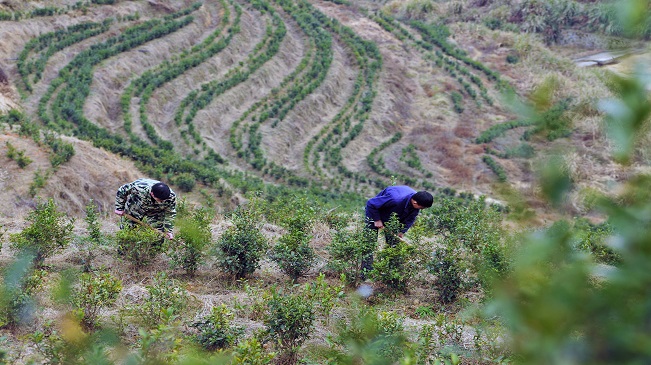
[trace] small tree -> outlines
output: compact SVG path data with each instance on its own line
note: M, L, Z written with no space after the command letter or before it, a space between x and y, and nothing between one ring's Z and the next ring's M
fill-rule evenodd
M47 202L38 204L35 210L31 211L26 220L32 224L19 233L10 235L11 248L21 251L28 251L34 253L34 264L38 267L42 266L45 259L69 245L71 239L71 235L74 220L65 218L65 214L57 211L54 201L50 198Z
M244 208L239 208L233 214L231 218L234 224L234 226L228 228L217 242L217 251L218 263L222 270L232 275L237 279L244 278L255 271L259 267L259 263L268 245L266 237L260 231L259 217L253 210Z

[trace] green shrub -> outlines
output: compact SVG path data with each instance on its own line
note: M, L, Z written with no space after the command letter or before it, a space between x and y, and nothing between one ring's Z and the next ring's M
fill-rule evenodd
M5 143L7 147L7 151L6 156L10 159L16 161L20 168L24 168L29 165L33 161L29 157L25 156L25 150L18 150L8 141Z
M193 298L181 285L177 280L170 278L164 273L158 273L154 278L152 284L146 287L148 293L143 302L129 309L128 312L141 324L149 329L154 329L161 325L165 326L169 325L178 319L187 316L188 310L193 305Z
M150 264L156 255L162 251L162 243L163 239L158 231L142 225L138 225L133 227L128 226L117 232L115 236L118 254L128 261L133 265L134 269L138 271L144 268Z
M231 219L234 225L228 228L219 239L217 243L217 260L218 264L222 270L238 279L244 278L255 271L259 267L262 256L268 245L266 237L260 231L261 224L259 215L252 210L240 207L232 214Z
M49 145L52 150L50 157L51 166L55 168L68 161L73 157L75 153L74 147L71 143L65 142L59 137L57 137L52 133L44 133L44 140L47 145Z
M334 286L327 284L324 273L320 273L314 282L306 284L305 291L307 296L316 306L316 308L322 316L322 321L324 325L328 326L332 310L345 294L343 285L339 286Z
M335 334L332 339L330 352L327 356L329 363L338 364L370 364L387 365L399 363L403 357L408 345L408 341L402 325L402 319L393 313L385 312L379 312L374 308L358 303L352 307L346 318L340 319L336 325Z
M78 244L80 249L83 262L83 272L90 272L93 268L92 262L96 256L98 248L105 243L105 238L101 231L101 224L99 221L98 209L92 199L87 206L86 204L85 211L86 215L84 219L87 225L87 236L80 239Z
M204 260L204 250L212 244L212 235L210 227L213 217L211 210L200 208L186 214L176 219L176 226L179 232L175 237L175 244L170 247L169 254L172 265L182 267L192 277L195 273L199 266Z
M33 180L30 184L29 189L29 195L34 198L37 194L38 190L43 188L45 185L49 176L49 172L44 173L46 174L41 174L41 171L37 169L34 174L34 176Z
M410 281L418 271L417 261L415 261L416 247L403 241L400 241L393 246L388 245L378 252L373 264L373 268L370 273L371 278L386 285L389 288L393 290L406 291Z
M463 96L459 93L455 91L454 90L451 94L451 98L453 103L453 108L456 112L460 114L464 112L464 108L462 104L463 100Z
M399 222L397 215L393 214L387 223L386 221L383 231L378 234L384 234L386 239L386 243L385 247L380 248L373 263L373 268L370 274L372 278L384 284L389 288L393 290L406 291L408 283L413 277L417 271L417 251L416 247L401 239L399 235L404 226Z
M354 228L350 229L342 229L336 232L327 248L330 257L330 261L327 266L336 273L344 275L344 278L347 283L354 286L357 285L362 275L362 265L364 260L368 257L373 254L377 246L377 235L375 231L364 228L364 222L358 222Z
M194 338L204 349L213 350L231 347L238 344L239 339L244 335L244 328L240 326L234 326L230 324L234 317L233 313L223 304L219 306L213 307L210 314L190 325L195 328L200 332Z
M30 224L22 232L10 235L11 247L16 250L32 252L34 255L34 262L37 267L42 266L45 259L69 245L70 242L74 219L67 219L64 213L58 212L54 200L50 199L44 203L38 203L35 209L29 213L26 219Z
M189 192L193 190L196 184L196 179L194 175L190 173L180 173L172 179L172 183L178 186L181 190L185 192Z
M432 254L432 258L428 266L428 270L436 277L434 285L438 293L438 297L441 302L445 304L452 303L456 300L461 290L462 282L461 274L462 270L460 263L460 258L453 254L452 250L446 249L439 249Z
M271 364L275 356L275 353L266 354L264 348L258 339L254 337L242 341L233 349L233 353L231 365L264 365Z
M79 281L79 285L73 290L72 297L72 302L75 307L75 313L77 317L87 329L94 329L97 325L97 321L100 309L112 306L115 302L122 289L122 284L120 280L109 273L81 273Z
M315 261L316 257L314 250L310 245L311 236L302 230L293 230L280 237L278 242L272 249L270 255L270 259L276 263L284 273L288 275L292 280L296 280L306 274L310 269Z
M16 260L7 267L3 273L4 280L0 284L0 328L10 327L11 328L21 324L26 323L32 318L35 311L33 297L37 292L41 285L46 272L42 270L34 270L32 266L33 260L33 256L23 253Z
M314 318L313 303L301 295L274 292L271 297L267 302L267 312L263 321L269 338L274 341L279 351L279 362L285 364L296 364L298 355L297 353L300 347L309 337L313 328Z

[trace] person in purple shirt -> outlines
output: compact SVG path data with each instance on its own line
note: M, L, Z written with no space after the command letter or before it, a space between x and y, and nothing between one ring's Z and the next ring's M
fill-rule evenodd
M389 186L374 197L368 200L366 204L366 210L367 228L377 231L385 226L384 225L390 218L393 213L397 215L399 222L403 225L403 229L397 235L402 238L405 232L413 225L420 210L431 207L433 203L433 197L428 191L421 191L417 192L413 189L407 186ZM362 266L367 272L371 269L373 260L372 256L365 258ZM387 239L387 242L395 241ZM377 234L372 237L378 238Z
M377 230L384 227L384 222L388 221L392 213L396 213L400 222L404 227L398 236L402 237L413 224L421 209L430 208L433 203L433 197L429 192L423 191L418 192L407 186L391 186L386 188L377 195L366 202L366 215L369 227Z

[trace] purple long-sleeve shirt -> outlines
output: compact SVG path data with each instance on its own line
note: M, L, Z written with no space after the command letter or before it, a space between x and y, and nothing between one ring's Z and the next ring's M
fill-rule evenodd
M404 225L403 233L407 231L413 224L420 210L414 208L410 203L412 196L417 192L408 186L390 186L385 189L375 196L367 201L366 208L366 216L374 221L380 220L385 223L388 221L392 213L396 213L400 222Z

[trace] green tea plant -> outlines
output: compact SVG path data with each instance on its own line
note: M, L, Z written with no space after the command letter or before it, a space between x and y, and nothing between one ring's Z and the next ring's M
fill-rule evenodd
M178 233L175 237L175 244L171 246L168 254L171 260L171 265L183 268L192 277L198 268L203 262L206 248L212 245L212 234L210 228L210 224L213 218L213 214L210 210L203 208L199 208L180 215L176 220L176 225L178 229Z
M38 203L35 209L28 214L26 221L31 224L21 232L16 234L11 234L9 239L12 248L21 251L26 251L33 252L34 256L34 264L38 267L43 266L44 260L69 245L70 242L74 219L68 219L64 213L58 211L53 199L47 201Z
M310 269L315 261L316 257L314 250L310 245L311 235L302 230L293 230L280 237L277 243L271 250L269 256L280 268L280 269L294 281L306 274Z
M274 291L271 297L267 302L267 312L263 321L265 325L268 337L273 340L279 352L279 363L284 364L298 364L298 351L303 343L309 338L314 324L314 314L312 302L300 294L293 294L281 293Z
M38 168L34 173L34 177L32 182L30 183L28 192L31 197L35 197L37 194L39 189L45 187L47 180L50 175L49 171L42 173Z
M446 248L435 250L432 254L432 258L427 267L430 273L436 276L434 285L438 293L439 300L443 303L453 303L458 296L462 288L462 261L460 257L454 254L454 249Z
M87 206L86 204L85 211L86 215L84 219L87 226L87 236L78 240L78 245L81 252L83 264L83 271L88 272L93 270L93 261L97 254L99 247L105 243L105 237L101 231L101 224L99 221L99 215L96 204L91 200Z
M181 341L179 330L176 325L172 324L174 316L170 311L164 310L164 315L168 317L164 324L160 324L151 329L140 329L136 352L127 357L127 363L131 362L146 364L173 364L178 363L184 343Z
M484 198L476 199L472 198L464 199L449 197L442 197L419 217L420 223L432 232L440 236L442 245L445 249L436 250L434 255L427 265L431 273L439 273L445 277L437 279L439 291L447 292L442 298L454 298L463 281L459 282L458 274L469 269L469 276L477 280L484 290L485 295L490 294L490 287L493 280L504 276L510 269L510 261L508 257L508 248L505 240L507 236L502 227L503 216L497 207L487 205Z
M108 330L97 331L91 334L85 333L79 324L70 318L65 318L65 326L59 327L53 322L49 321L42 327L27 335L34 345L36 354L29 357L31 362L54 365L112 364L117 362L109 353L109 349L119 348L120 343L115 334Z
M259 267L262 256L268 245L266 237L260 231L261 226L260 217L254 210L240 207L232 214L231 219L234 225L228 228L219 239L216 246L217 263L222 270L238 279L244 278L252 273Z
M117 232L115 236L118 254L131 263L136 271L141 270L150 264L156 255L162 251L161 242L163 239L158 231L142 225L138 225L134 227L126 227Z
M189 309L195 305L193 298L181 285L177 280L168 277L165 273L161 272L154 277L152 284L146 287L148 293L143 302L129 308L130 315L146 328L151 329L157 328L160 325L166 326L187 315Z
M78 286L73 291L71 299L74 308L73 312L75 316L86 329L92 330L96 328L100 310L113 305L122 289L122 284L120 280L109 273L81 273Z
M3 271L3 280L0 284L0 328L14 328L23 323L29 322L33 315L35 305L33 296L39 289L45 275L45 271L33 268L33 255L22 253Z
M244 328L240 326L235 326L231 324L234 314L223 304L212 308L210 314L191 324L191 326L197 329L200 332L194 336L195 340L206 350L213 350L231 347L237 345L239 340L244 334Z
M276 355L275 353L266 353L262 344L256 337L252 337L240 342L239 342L237 346L233 349L231 365L264 365L271 364Z
M15 161L21 169L27 167L32 161L33 163L32 159L25 155L25 150L19 150L9 142L7 141L5 144L7 148L6 156L10 159Z
M395 314L387 312L379 312L375 308L356 302L351 307L346 317L337 322L334 336L331 340L331 347L326 356L331 364L360 364L387 365L406 362L406 352L409 343L400 318Z
M316 305L316 309L322 316L322 322L325 326L329 325L332 310L333 310L337 303L341 301L345 294L344 289L344 285L340 285L334 286L327 283L324 274L320 273L314 282L305 285L305 291L308 298Z
M400 291L406 291L408 287L408 283L418 271L417 258L417 247L400 238L399 234L403 227L395 214L393 214L380 234L384 234L386 238L386 243L385 247L380 248L373 263L373 268L370 273L371 278L386 285L389 289Z
M50 154L50 160L52 167L56 169L59 166L64 163L69 161L73 157L75 153L74 147L71 143L65 142L58 136L51 132L45 132L43 140L50 147L52 151Z
M362 264L365 258L373 254L377 246L377 236L374 231L364 228L364 221L359 221L350 229L341 229L336 231L331 242L327 248L330 258L327 266L336 273L344 276L345 282L352 286L356 286L359 282L362 275Z

